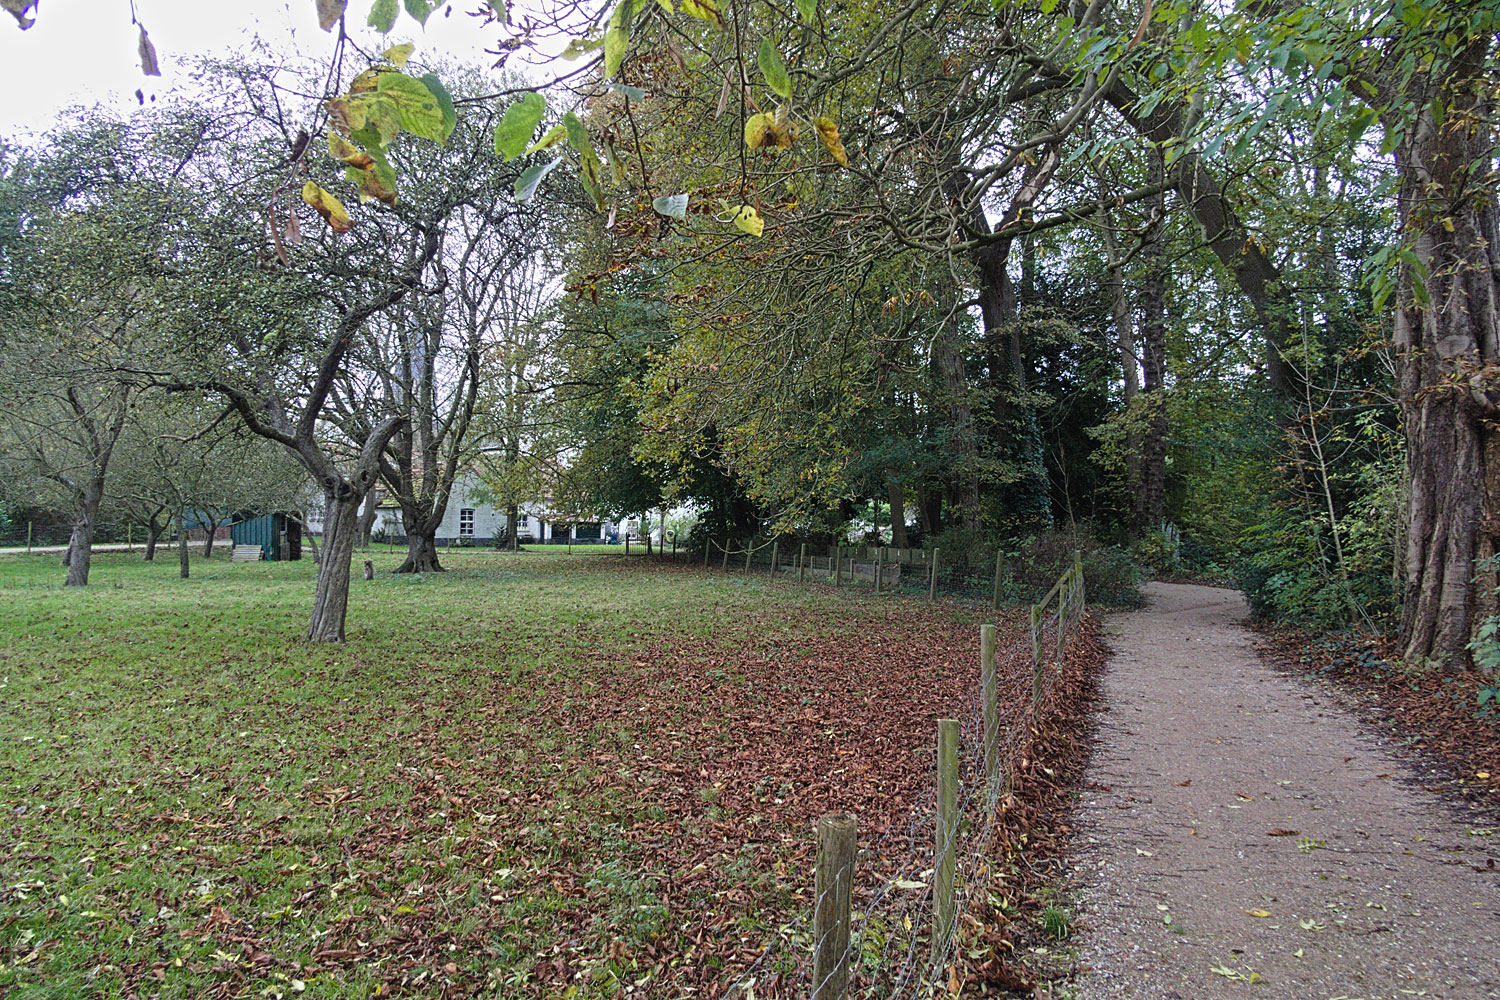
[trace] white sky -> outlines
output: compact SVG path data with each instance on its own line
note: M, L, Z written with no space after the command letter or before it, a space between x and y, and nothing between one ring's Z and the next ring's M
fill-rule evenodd
M163 94L186 77L187 57L247 48L257 34L278 49L314 57L331 53L336 35L318 29L314 0L135 0L136 14L147 29L158 53L162 78L147 78L141 74L130 0L41 0L34 27L22 32L8 13L0 14L0 137L46 129L61 110L73 104L103 104L124 112L138 106L134 91ZM496 41L499 32L467 14L478 4L458 2L433 12L424 30L403 11L386 43L364 24L373 0L350 0L346 19L351 35L374 52L401 41L416 42L418 54L443 52L483 66L494 62L482 49Z

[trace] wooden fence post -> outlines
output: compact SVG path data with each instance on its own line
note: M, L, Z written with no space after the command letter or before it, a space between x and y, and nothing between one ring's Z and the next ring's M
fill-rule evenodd
M133 525L127 522L127 552L133 552Z
M1067 632L1069 623L1067 605L1067 598L1064 593L1058 594L1056 654L1055 661L1060 667L1064 658Z
M1033 715L1039 705L1041 694L1042 662L1042 610L1040 606L1032 605L1030 612L1030 625L1032 633L1033 661L1034 670L1033 687Z
M937 578L939 555L939 549L935 547L930 554L930 561L929 601L934 601L936 596Z
M708 569L712 544L711 538L705 533L704 567Z
M881 593L882 589L882 584L883 568L886 549L883 546L875 548L872 552L875 572L874 575L874 590L877 595Z
M806 551L807 547L805 541L800 545L798 559L798 582L804 582L805 578Z
M857 823L854 816L842 812L821 816L817 826L818 847L815 868L815 895L813 919L813 937L814 959L811 1000L845 1000L849 978L850 918L857 834Z
M771 560L770 576L774 579L777 571L777 566L779 554L779 539L772 542L773 546Z
M996 633L994 624L983 624L981 628L980 643L983 714L984 765L988 806L992 809L1002 791L999 770L999 736L998 691L995 642Z
M993 609L998 610L1001 606L1001 591L1003 560L1003 550L997 550L994 581Z
M31 554L33 535L33 521L28 521L27 546L27 555Z
M729 556L728 541L728 537L722 547L723 551L723 556L721 566L721 570L727 574L727 564Z
M834 580L836 587L842 584L843 545L836 546Z
M937 807L933 895L933 930L931 946L931 957L935 964L943 958L950 944L956 921L955 886L957 824L958 749L960 726L959 720L939 719L938 726Z
M749 572L754 549L753 546L753 537L744 543L745 551L745 572Z

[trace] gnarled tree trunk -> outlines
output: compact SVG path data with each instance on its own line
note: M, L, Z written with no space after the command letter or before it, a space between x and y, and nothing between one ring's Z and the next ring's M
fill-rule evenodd
M90 489L86 495L73 526L67 553L68 571L65 586L87 586L91 565L91 549L100 497L98 493Z
M1467 646L1486 616L1495 613L1495 572L1476 563L1495 554L1500 536L1500 270L1500 234L1494 185L1494 82L1486 68L1493 40L1481 38L1453 57L1442 78L1422 78L1407 95L1421 112L1408 124L1397 157L1400 219L1421 267L1405 256L1398 275L1394 339L1399 358L1399 389L1407 451L1406 557L1401 639L1403 655L1411 662L1439 662L1453 670L1471 665ZM1434 119L1433 106L1443 108L1443 117Z
M346 482L340 482L325 491L327 505L324 526L324 545L317 578L314 604L306 638L313 642L343 642L345 638L345 623L352 557L358 534L359 503L363 496Z
M155 552L159 539L165 528L164 524L160 521L158 512L150 517L147 523L148 533L146 540L143 561L154 562Z
M436 526L428 520L416 519L404 514L404 525L407 538L408 554L405 560L394 572L406 574L413 573L444 572L444 567L440 566L435 542Z

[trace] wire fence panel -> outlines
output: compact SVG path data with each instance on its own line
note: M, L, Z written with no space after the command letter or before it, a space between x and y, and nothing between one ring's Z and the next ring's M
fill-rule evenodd
M758 958L717 996L748 1000L875 998L901 1000L948 995L956 990L958 936L950 930L968 914L982 911L998 876L992 855L1005 817L1013 773L1028 757L1039 720L1053 713L1069 637L1085 610L1083 574L1077 560L1030 615L1034 631L995 652L995 704L1000 724L992 730L997 746L986 747L984 717L985 695L976 672L976 684L960 717L952 835L953 916L945 928L934 925L936 879L948 871L938 852L939 774L934 766L929 796L912 812L905 828L894 824L858 850L847 923L834 922L826 933L849 934L842 962L827 966L829 949L843 942L817 938L815 914L833 904L826 893L842 888L836 884L815 895L808 907L772 934ZM992 795L988 783L986 756L1000 769L1001 795ZM824 955L823 979L813 983L813 955ZM847 988L835 994L828 986L847 982Z

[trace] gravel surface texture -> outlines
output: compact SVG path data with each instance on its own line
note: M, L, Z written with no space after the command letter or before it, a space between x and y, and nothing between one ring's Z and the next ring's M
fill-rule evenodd
M1104 683L1097 742L1080 803L1074 866L1081 902L1076 941L1083 970L1072 987L1078 999L1214 1000L1218 998L1333 1000L1500 998L1500 831L1479 824L1424 788L1385 741L1326 692L1261 664L1243 622L1247 611L1237 592L1194 585L1151 584L1147 609L1108 619L1105 637L1113 652Z

